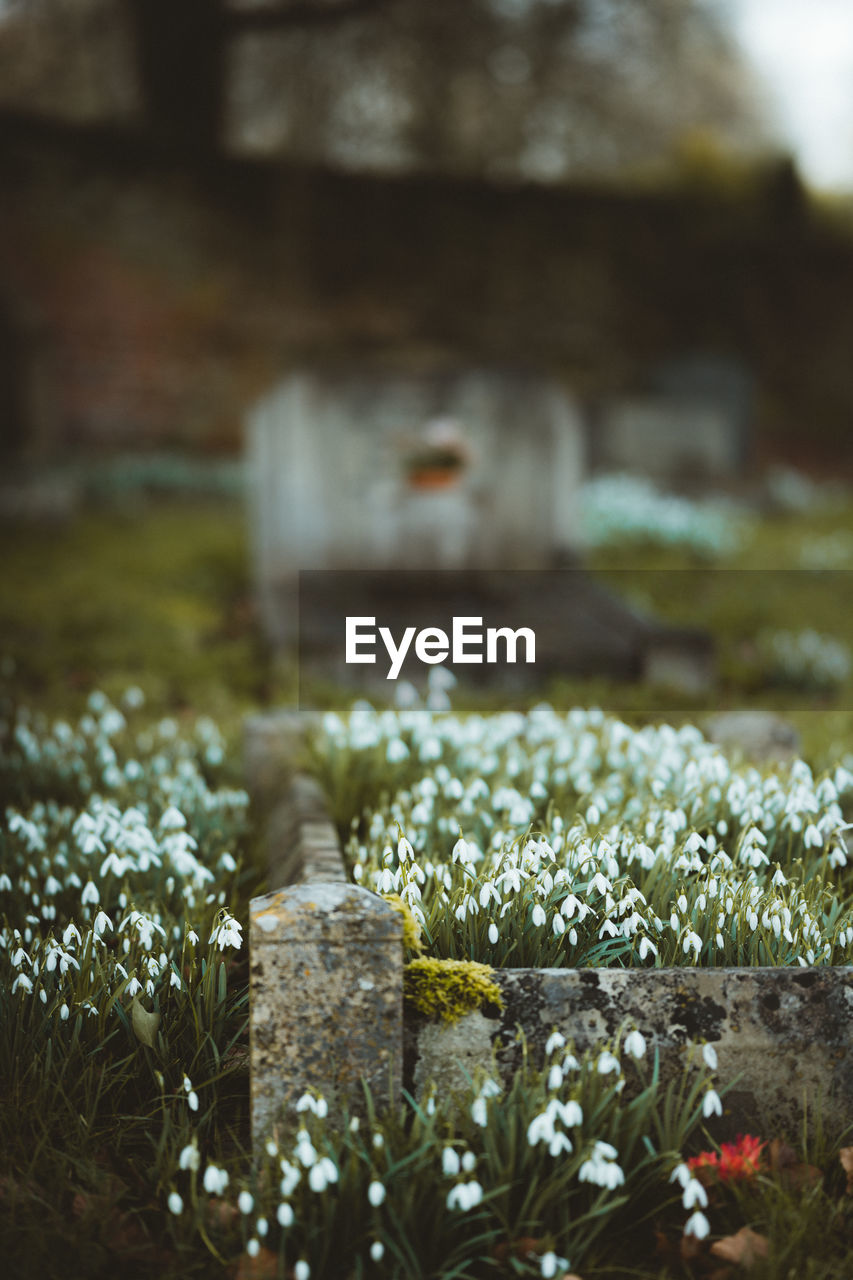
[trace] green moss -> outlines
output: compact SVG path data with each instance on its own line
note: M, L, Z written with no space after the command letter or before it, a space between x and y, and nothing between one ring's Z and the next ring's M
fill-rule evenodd
M450 1023L488 1003L503 1008L501 992L493 976L494 971L488 966L471 961L436 959L431 957L421 957L411 961L404 969L404 996L407 1003L424 1016Z
M383 900L397 912L402 917L403 927L403 943L406 950L418 954L422 952L421 929L419 924L407 904L397 895L383 895Z

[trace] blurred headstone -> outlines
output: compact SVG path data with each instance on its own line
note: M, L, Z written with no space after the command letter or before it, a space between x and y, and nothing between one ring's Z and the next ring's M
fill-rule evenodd
M249 413L247 430L255 577L266 630L279 642L293 636L292 598L299 569L417 570L422 569L481 570L540 569L571 559L578 547L579 489L584 470L584 427L575 403L557 384L536 375L482 368L450 373L408 373L339 369L292 372Z

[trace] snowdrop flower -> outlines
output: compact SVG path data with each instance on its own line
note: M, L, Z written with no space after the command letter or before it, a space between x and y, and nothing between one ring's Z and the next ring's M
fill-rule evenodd
M246 1252L251 1257L257 1257L260 1251L260 1244L256 1237L251 1237L246 1244Z
M293 1270L294 1280L310 1280L311 1273L309 1264L305 1260L301 1259L296 1262Z
M599 1056L597 1063L597 1070L599 1074L608 1074L620 1071L621 1067L617 1058L610 1052L605 1050Z
M448 1146L443 1149L442 1156L442 1168L444 1176L449 1177L454 1177L458 1176L461 1166L459 1155L453 1148Z
M254 1196L247 1190L242 1190L238 1197L238 1208L242 1214L247 1215L251 1213L254 1207Z
M624 1173L616 1161L618 1154L611 1144L598 1141L595 1145L590 1157L582 1164L578 1173L578 1180L592 1183L613 1191L618 1186L624 1184Z
M483 1189L479 1182L475 1181L460 1183L453 1187L447 1197L446 1205L448 1209L457 1208L465 1212L479 1204L483 1197Z
M718 1066L718 1060L716 1052L712 1044L706 1042L703 1046L702 1050L703 1060L710 1070L717 1070Z
M700 1240L706 1238L710 1233L710 1224L704 1214L698 1209L687 1221L684 1228L684 1235L691 1235Z
M382 1260L385 1250L383 1243L376 1239L371 1245L370 1250L370 1254L371 1260L378 1263Z
M301 1164L306 1168L312 1167L317 1161L318 1155L306 1130L300 1130L297 1136L297 1144L294 1150L294 1154Z
M239 949L242 945L242 927L238 921L227 912L223 912L221 920L214 928L209 939L209 944L216 943L221 951L230 946Z
M700 1181L695 1178L691 1178L684 1189L682 1197L682 1203L684 1208L689 1210L697 1204L702 1208L708 1207L708 1198L704 1187Z
M635 1059L640 1059L644 1057L646 1050L646 1041L642 1034L636 1028L627 1035L623 1045L625 1052Z
M280 1160L280 1169L283 1174L280 1185L281 1194L286 1198L290 1197L301 1179L301 1172L299 1168L293 1165L286 1159Z
M367 1194L368 1201L374 1207L380 1207L386 1198L386 1189L382 1182L377 1180L372 1180L368 1187Z
M697 959L701 953L702 945L702 941L698 934L689 929L685 936L682 949L685 954L692 948Z
M176 1216L180 1215L183 1211L183 1199L177 1191L172 1191L169 1196L167 1201L170 1212Z
M565 1048L566 1041L562 1034L555 1030L551 1034L548 1039L545 1046L545 1056L550 1057L557 1049Z
M569 1264L567 1259L560 1257L553 1251L548 1251L540 1257L540 1274L544 1280L552 1280L557 1276L558 1272L565 1272L568 1268Z
M289 1227L293 1224L295 1217L291 1205L285 1201L279 1204L276 1214L276 1217L280 1225L285 1229Z
M316 1098L310 1094L306 1093L301 1096L296 1105L296 1112L303 1112L309 1110L322 1119L328 1115L328 1105L324 1097Z
M195 1141L183 1148L179 1157L179 1168L182 1170L188 1170L197 1171L200 1166L200 1154Z
M212 1164L207 1166L203 1180L203 1184L205 1191L209 1194L223 1195L228 1185L229 1181L229 1176L227 1172Z
M713 1115L722 1115L722 1105L719 1097L715 1090L709 1089L704 1096L702 1109L704 1118L709 1118Z
M493 921L489 927L488 934L489 940L492 945L496 945L499 939L499 932L496 925Z
M688 1165L683 1162L674 1167L669 1179L670 1182L677 1181L682 1188L686 1188L689 1183L693 1180L693 1176Z
M565 1133L559 1131L555 1131L548 1145L549 1153L553 1158L557 1158L562 1152L571 1153L573 1150L573 1145Z
M327 1186L336 1183L338 1179L338 1170L333 1161L328 1157L322 1157L310 1168L309 1177L309 1185L313 1191L320 1193L326 1190Z

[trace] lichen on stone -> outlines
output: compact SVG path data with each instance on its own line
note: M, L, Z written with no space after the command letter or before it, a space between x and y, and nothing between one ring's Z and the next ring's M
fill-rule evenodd
M421 939L421 928L410 908L400 896L395 894L382 895L385 902L401 916L403 924L403 944L405 949L419 955L423 950L423 945Z
M471 961L418 957L404 966L404 997L408 1005L426 1017L452 1023L466 1014L481 1009L484 1004L491 1004L503 1009L503 1001L500 989L494 978L494 970L486 965Z

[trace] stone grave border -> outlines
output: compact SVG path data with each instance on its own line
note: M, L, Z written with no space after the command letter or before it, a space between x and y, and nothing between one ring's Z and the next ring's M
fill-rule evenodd
M742 1131L797 1138L805 1115L820 1107L844 1124L853 1122L853 967L610 969L495 969L504 1008L489 1005L448 1025L403 1012L402 916L376 895L348 881L341 847L318 781L299 770L299 754L311 717L293 711L250 717L244 729L248 785L265 814L263 825L271 883L283 886L251 902L249 930L251 1098L253 1141L261 1141L279 1113L311 1088L357 1112L363 1105L362 1079L378 1100L399 1098L403 1080L418 1093L429 1079L441 1090L455 1089L496 1061L505 1078L521 1061L515 1031L523 1026L533 1060L541 1059L547 1037L555 1027L582 1052L633 1024L659 1054L662 1080L683 1072L692 1045L708 1040L718 1053L718 1082L730 1086L716 1131L721 1138Z

